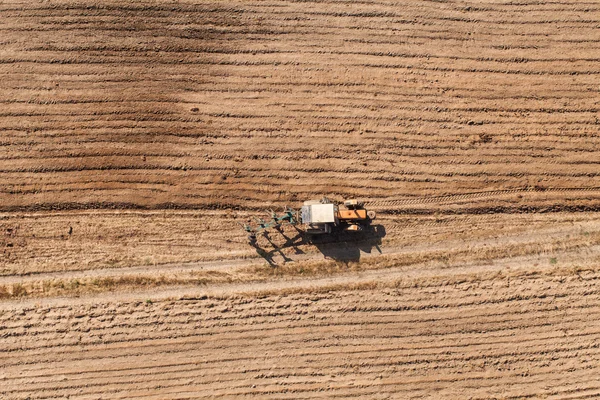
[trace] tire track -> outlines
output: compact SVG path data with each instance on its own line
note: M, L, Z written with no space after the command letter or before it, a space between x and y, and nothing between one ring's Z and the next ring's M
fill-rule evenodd
M414 205L440 203L463 200L495 198L505 195L527 193L563 193L580 192L589 193L600 192L600 187L575 187L571 188L565 187L561 188L531 187L525 188L511 189L477 192L450 195L412 198L407 199L389 200L384 199L380 200L367 201L366 206L374 208L393 207L393 206Z

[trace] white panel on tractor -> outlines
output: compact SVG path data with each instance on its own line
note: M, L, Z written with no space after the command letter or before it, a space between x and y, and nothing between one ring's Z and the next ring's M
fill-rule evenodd
M335 223L335 204L317 204L315 205L310 205L310 219L310 223Z

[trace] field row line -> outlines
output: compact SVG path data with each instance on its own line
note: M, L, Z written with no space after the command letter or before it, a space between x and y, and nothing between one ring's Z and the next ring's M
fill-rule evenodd
M593 192L600 191L600 187L554 187L550 188L544 187L537 187L533 186L524 188L477 192L452 195L436 196L391 200L377 200L367 201L366 205L370 207L384 207L406 205L438 203L447 201L451 201L500 196L510 194L516 194L532 192L543 193L587 192Z
M509 68L505 69L454 67L430 66L405 64L348 63L347 66L362 68L385 69L404 69L414 71L436 71L453 73L458 72L464 72L476 74L528 75L537 76L561 76L578 75L595 76L600 74L600 70L594 69L548 70L533 69L529 70ZM54 58L45 60L37 58L6 58L0 59L0 65L24 64L53 65L117 65L122 68L127 66L147 64L149 60L131 60L123 61L120 57L114 56L115 60L100 60L91 56L87 59L67 58ZM270 62L254 61L233 61L219 60L214 62L198 60L188 60L176 57L170 61L164 58L152 60L153 65L171 66L176 65L204 65L227 66L283 66L287 65L296 66L296 61L274 61Z
M323 379L312 374L307 376L308 381L302 381L283 386L269 384L270 388L261 390L246 383L227 385L228 389L222 389L223 383L231 381L235 378L207 382L206 385L214 386L211 397L225 397L233 395L240 395L259 392L261 395L293 393L294 397L301 393L311 393L317 391L322 391L322 384L316 384ZM438 375L427 377L392 379L387 379L378 383L378 393L382 386L390 386L385 392L392 390L396 393L414 393L416 388L440 381L440 377ZM473 387L481 387L481 381L491 384L495 380L500 381L506 379L507 373L498 373L494 376L478 373L467 376L463 374L444 378L445 383L450 384L458 381L463 382L470 381ZM52 391L71 390L78 395L106 395L106 381L88 384L76 385L67 385ZM531 371L539 382L543 382L560 372L572 372L578 369L564 366L552 369L544 368L540 371ZM173 377L155 378L152 382L165 382L160 384L161 394L165 394L164 389L169 388L173 389L186 387L190 382L175 383ZM137 379L131 379L121 383L121 387L112 389L108 392L114 394L128 390L129 395L132 391L122 387L122 385L128 385L148 381L144 373ZM359 390L374 390L369 386L345 386L334 387L328 386L327 391L330 395L334 392L350 388L354 391ZM389 368L391 362L379 361L372 366ZM522 378L522 371L516 371L508 373L515 378ZM577 370L584 371L591 375L586 366L582 366ZM152 396L152 393L140 396L132 396L127 398L136 398ZM570 355L563 358L567 359L573 359L577 356ZM338 364L333 367L343 368L348 366ZM497 386L505 387L505 383L498 382ZM104 387L102 391L98 392L97 387ZM365 367L370 367L372 363L366 363ZM55 398L51 394L50 396L40 398ZM63 393L57 395L61 397L65 395ZM590 382L588 377L584 382ZM221 383L215 389L214 385ZM196 367L190 371L197 371ZM377 360L382 360L380 355ZM192 375L197 377L197 372ZM350 374L350 371L342 374ZM87 386L90 390L84 390ZM578 390L575 388L567 390Z
M491 299L481 299L477 298L469 299L464 299L459 302L449 303L435 306L424 304L418 304L418 299L409 304L393 307L376 307L373 309L388 312L410 312L425 311L429 312L442 309L454 308L458 310L467 307L493 307L493 305L518 302L522 304L519 310L526 304L530 302L536 303L544 299L559 299L557 298L579 295L579 293L570 292L569 295L564 294L560 296L550 293L532 293L509 296L505 298ZM523 326L523 321L530 322L527 318L527 313L519 311L520 312L496 313L492 314L499 324L507 324L520 322ZM104 338L94 344L106 346L108 344L140 342L141 338L132 338L130 333L127 332L116 337L109 341ZM348 314L349 320L339 324L349 327L356 326L357 328L366 329L364 325L380 325L384 321L356 321ZM6 352L42 349L43 348L52 349L56 347L57 343L49 343L45 340L41 346L38 339L38 346L29 348L22 346L17 349L4 348ZM313 328L318 327L325 328L329 326L326 320L310 322L306 321L296 328L300 329ZM420 321L424 318L417 318L406 321L399 322L393 318L385 323L392 325L411 323ZM569 308L587 309L591 309L595 306L586 303L574 305L572 303ZM137 325L130 327L134 330L138 330L145 325L147 327L154 326L152 321L141 323L137 321ZM270 327L271 331L277 330L285 336L289 333L285 325L276 328ZM588 287L584 287L580 289L588 296L597 293ZM561 318L565 321L575 322L579 317L567 318L557 314L555 318ZM167 335L160 331L160 335L153 340L173 338L171 334ZM390 337L397 337L397 328L389 328ZM406 338L413 336L406 329L402 329L405 334L401 337ZM543 323L537 322L530 326L540 326L550 324L547 320ZM449 329L453 325L457 327L463 326L465 322L455 322L457 323L448 325ZM254 335L258 337L258 333L265 329L258 327L254 330ZM242 327L237 334L249 331L249 327ZM196 337L199 333L195 330L188 337ZM479 331L476 325L469 332L476 333ZM470 319L479 319L469 314L463 318ZM125 328L120 324L109 328ZM509 318L507 321L507 315L515 315L515 318ZM216 318L215 322L218 324L224 322ZM236 334L229 331L228 334L235 336ZM381 335L385 334L384 330L380 330ZM180 337L187 337L179 332ZM583 314L587 317L590 311ZM275 337L272 333L269 337L273 338ZM507 328L498 328L499 331ZM210 329L215 327L208 327L205 329ZM78 342L71 345L78 345ZM208 330L206 334L211 334ZM515 326L510 329L516 329ZM89 345L95 343L86 343ZM355 328L352 332L356 332ZM174 332L179 331L175 329Z
M196 315L192 313L183 313L175 316L169 315L170 332L181 334L186 331L177 325L200 324L193 331L197 336L210 335L211 330L228 324L229 320L242 320L238 327L228 330L228 335L253 334L257 338L262 331L280 332L278 335L269 335L269 339L287 335L290 323L297 329L315 329L328 327L326 316L335 312L347 314L336 323L341 326L352 327L354 333L367 329L369 325L383 326L379 333L382 338L395 338L397 327L425 321L440 323L447 320L446 328L459 327L463 324L476 326L477 323L517 324L527 320L528 311L484 312L477 313L472 310L468 315L444 317L434 315L441 309L448 309L455 313L464 308L494 308L495 305L518 302L521 308L525 308L527 304L536 304L535 312L547 312L549 317L563 318L564 323L575 323L580 317L566 318L560 315L551 315L557 309L550 304L537 305L543 298L556 300L563 297L548 292L542 295L527 294L513 298L503 298L492 301L476 301L472 299L466 299L461 302L450 302L434 307L426 305L415 306L422 299L418 297L407 301L409 305L389 307L374 306L348 310L343 308L329 310L338 303L328 304L327 310L316 309L310 312L318 317L311 321L306 320L301 323L296 321L297 315L305 315L301 312L275 311L264 309L264 313L257 312L250 315L223 316L219 313ZM158 322L153 318L142 318L138 315L129 317L117 315L118 320L105 327L93 329L97 335L102 337L102 341L88 341L85 345L105 345L119 343L131 343L141 340L131 335L142 330L152 328ZM2 329L4 338L12 338L15 344L20 344L23 336L36 336L35 341L58 330L80 332L80 327L74 326L72 322L63 324L52 321L44 322L45 329L27 330L21 334L14 334L10 331L24 327L21 325L7 325ZM586 318L596 314L592 311L597 305L570 303L566 309L584 311ZM54 343L44 340L44 346L30 347L19 346L19 351L50 349L62 345L69 345L73 343ZM570 296L581 295L583 297L598 294L586 286L581 292L570 293ZM173 337L162 330L159 335L151 340L165 340ZM398 321L396 316L400 312L412 317ZM273 318L278 318L277 322L263 322ZM261 318L265 321L255 322L255 318ZM116 333L109 335L113 329L119 329ZM428 343L428 349L437 347ZM417 313L426 317L414 317ZM115 341L106 341L109 336ZM588 283L594 284L595 278ZM410 330L402 329L405 334ZM376 316L370 318L371 313ZM355 317L354 313L361 314ZM406 338L412 335L401 336ZM286 315L292 315L286 319Z

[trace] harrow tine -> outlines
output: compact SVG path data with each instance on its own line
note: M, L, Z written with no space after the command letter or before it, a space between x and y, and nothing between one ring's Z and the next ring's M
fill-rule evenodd
M268 229L273 228L283 234L283 225L288 224L296 225L298 221L296 218L297 212L285 205L283 214L278 215L273 209L269 209L266 213L270 215L270 219L266 221L259 217L253 216L248 219L248 222L255 221L256 227L249 224L243 224L237 221L236 222L242 226L246 232L247 232L251 235L257 236L255 235L261 233L268 237Z

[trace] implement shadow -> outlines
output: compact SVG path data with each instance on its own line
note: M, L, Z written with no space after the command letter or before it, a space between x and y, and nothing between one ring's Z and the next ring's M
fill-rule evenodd
M294 260L287 256L283 250L291 247L294 251L294 254L299 255L304 254L304 251L299 247L310 243L309 242L303 233L303 232L294 227L296 231L292 234L287 233L280 229L270 233L265 231L261 236L263 238L269 243L270 250L261 247L256 239L251 240L250 244L254 247L258 255L265 259L270 266L274 267L278 265L274 258L274 257L278 255L282 258L284 263L290 262ZM284 242L280 243L283 238Z

